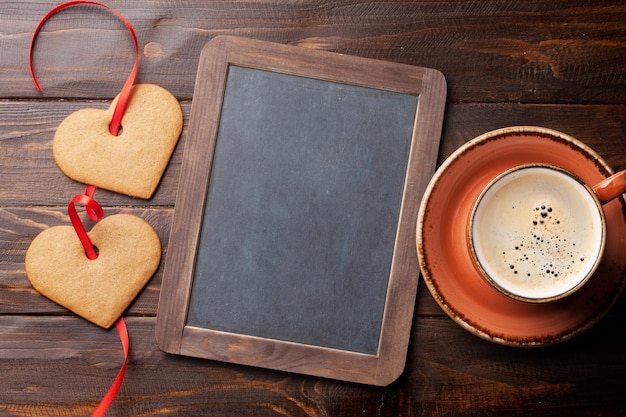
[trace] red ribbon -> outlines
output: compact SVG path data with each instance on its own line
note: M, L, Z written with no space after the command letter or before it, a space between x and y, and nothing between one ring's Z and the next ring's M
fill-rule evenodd
M120 338L124 353L124 360L120 370L116 378L96 409L92 414L91 417L103 417L116 396L119 389L123 381L125 375L129 353L129 338L127 328L124 319L120 318L115 325Z
M75 205L79 203L83 205L88 215L93 222L97 221L103 217L104 213L102 208L96 200L92 198L95 188L94 186L88 185L84 194L75 195L68 205L68 213L72 224L85 251L86 256L91 260L95 260L98 256L97 249L92 243L87 233L77 212Z
M40 22L34 31L29 50L29 66L32 78L38 90L43 91L35 76L33 62L33 47L37 36L42 27L51 16L66 8L77 5L93 5L105 8L115 14L126 26L132 37L135 49L135 59L133 68L120 93L109 128L110 134L117 136L121 125L121 121L132 90L138 67L139 57L138 42L133 28L129 21L121 14L112 8L104 4L98 2L85 0L72 1L61 4L49 11Z
M132 70L121 91L109 127L109 132L116 137L120 130L122 120L132 89L137 72L139 59L139 52L137 38L130 22L122 15L111 7L98 2L86 0L64 2L51 10L45 15L36 28L32 37L29 50L29 66L31 75L38 91L43 91L35 75L33 63L33 48L36 38L42 27L49 18L58 12L66 8L77 5L92 5L102 7L114 13L126 26L132 37L135 49L135 60ZM68 215L89 260L95 260L98 256L97 248L93 245L77 212L76 204L82 204L91 220L97 221L104 216L103 209L93 197L96 187L91 185L87 185L84 194L75 195L68 205ZM127 328L122 317L116 322L116 327L124 352L124 360L118 375L92 415L92 417L102 417L109 408L117 394L125 376L129 350L129 340Z

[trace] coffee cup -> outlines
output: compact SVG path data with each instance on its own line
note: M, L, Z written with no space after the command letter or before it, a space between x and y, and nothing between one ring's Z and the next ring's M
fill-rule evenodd
M489 182L479 194L471 209L467 228L469 249L476 268L487 282L500 292L514 299L536 303L550 302L568 296L583 286L593 274L601 260L606 242L606 223L602 205L626 192L626 171L622 171L591 187L574 174L559 167L542 164L524 164L505 171Z

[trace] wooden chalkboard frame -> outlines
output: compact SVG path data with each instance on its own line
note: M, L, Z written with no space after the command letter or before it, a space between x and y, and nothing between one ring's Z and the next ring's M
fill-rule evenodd
M419 269L416 253L415 226L420 199L435 168L445 104L446 84L443 75L436 70L242 38L220 36L209 42L201 53L170 236L157 315L156 336L159 347L166 352L380 386L390 384L404 371L417 288ZM377 354L370 354L195 327L187 325L187 316L205 204L220 120L228 69L232 65L418 96L396 236L388 283Z

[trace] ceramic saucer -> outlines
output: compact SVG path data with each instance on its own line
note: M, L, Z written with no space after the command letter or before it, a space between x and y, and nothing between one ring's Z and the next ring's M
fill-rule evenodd
M420 208L417 229L417 246L421 269L427 286L437 302L452 319L469 331L485 339L501 344L519 346L542 346L561 342L582 333L602 318L616 302L625 287L626 267L626 201L623 196L604 205L607 224L607 238L605 252L601 263L592 278L577 292L562 300L541 304L527 303L511 299L490 286L475 268L468 250L466 227L472 204L484 186L498 174L515 166L528 163L543 163L559 166L574 173L592 186L612 174L612 169L591 149L579 141L560 132L544 128L526 126L505 128L486 133L468 142L451 155L436 172L427 189Z

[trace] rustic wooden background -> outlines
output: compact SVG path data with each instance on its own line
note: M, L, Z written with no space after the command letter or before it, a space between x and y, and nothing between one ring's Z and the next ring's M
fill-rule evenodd
M222 33L440 69L448 80L448 97L439 163L468 139L495 128L528 123L564 131L590 145L615 169L626 169L626 4L621 0L542 0L374 1L338 0L188 1L104 0L131 21L139 38L140 64L137 82L158 84L172 91L181 102L187 125L199 52L207 41ZM154 341L155 316L163 266L126 314L131 340L131 355L126 380L107 416L526 416L621 416L626 414L626 314L624 298L600 323L582 336L560 345L535 350L500 346L479 339L454 324L435 303L422 281L419 288L406 371L392 386L378 388L163 354ZM134 55L131 40L122 23L108 11L91 6L77 6L57 14L45 26L36 43L34 62L44 92L36 92L28 70L28 46L37 22L58 2L41 0L17 1L0 0L0 416L88 416L114 379L123 359L116 332L100 330L37 294L24 275L24 254L34 236L48 227L68 223L65 207L73 195L83 192L83 186L65 177L55 165L50 142L57 125L69 114L84 107L107 108L127 77ZM157 229L166 251L186 130L182 137L156 195L148 202L98 190L96 196L108 215L128 211L144 218Z

